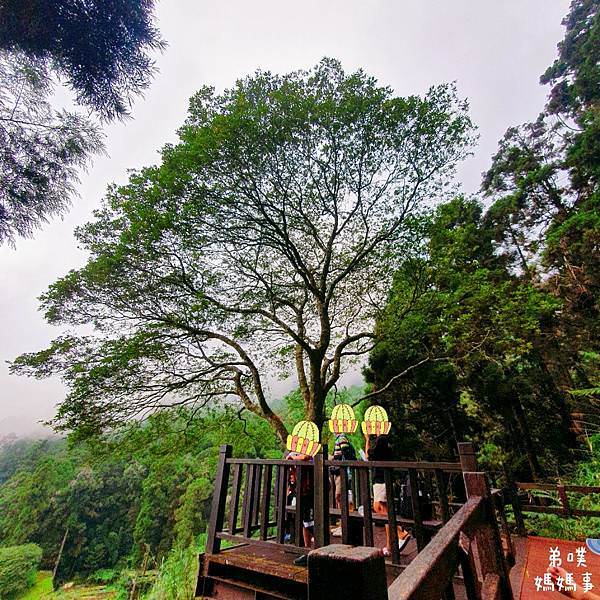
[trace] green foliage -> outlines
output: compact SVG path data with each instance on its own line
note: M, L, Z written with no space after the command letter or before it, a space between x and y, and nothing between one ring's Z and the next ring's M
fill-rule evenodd
M89 576L89 581L104 584L108 584L117 581L120 575L118 570L113 569L101 568L96 571Z
M75 112L55 111L50 102L54 86L45 66L38 59L26 57L20 53L8 53L0 49L0 134L3 149L0 160L0 244L6 242L13 244L17 236L28 236L51 217L65 212L73 195L79 169L88 164L91 155L104 149L98 127L86 116ZM5 3L1 9L0 30L4 22Z
M393 422L403 422L402 436L397 439L397 452L431 457L452 455L457 440L469 439L476 442L482 463L505 477L532 478L567 474L585 436L599 430L598 365L584 356L600 352L597 333L600 322L600 210L599 95L600 68L597 60L600 19L597 1L574 0L565 21L567 35L559 47L559 57L541 79L553 86L549 102L537 121L508 129L483 179L482 194L493 201L484 212L482 202L458 197L437 208L436 213L419 221L422 238L420 253L403 258L395 274L386 309L376 323L381 342L371 354L366 377L384 391L379 397L391 411ZM386 382L395 377L394 385L386 388Z
M526 513L526 525L529 532L536 535L574 540L584 540L589 537L593 537L600 529L600 518L594 517L583 517L566 519L552 515ZM579 463L573 476L562 483L573 485L588 486L600 486L600 435L596 434L588 439L589 451L588 458ZM570 503L572 509L600 511L600 494L583 495L571 494ZM555 494L536 493L537 496L545 497L557 504L558 500Z
M50 600L53 593L52 572L48 571L40 571L37 575L36 581L34 585L24 593L19 595L18 600Z
M423 237L422 258L407 260L397 272L385 312L377 326L382 341L371 355L367 376L379 389L392 377L407 370L406 374L379 397L391 412L393 422L402 424L402 434L397 441L397 453L408 457L416 453L430 457L452 456L460 439L472 439L487 457L485 461L498 467L506 466L524 476L541 473L537 456L545 452L544 445L549 446L555 454L567 445L556 426L557 416L564 412L559 398L548 394L544 364L540 360L540 340L545 324L554 318L562 304L556 297L511 273L505 259L495 252L493 231L487 228L481 204L459 197L439 207L433 216L422 221Z
M8 478L0 486L0 544L13 545L34 541L42 548L44 566L52 568L64 535L65 545L57 576L58 581L87 578L105 584L128 565L139 567L145 556L148 568L160 564L173 547L186 548L204 532L209 512L219 445L232 442L237 455L256 457L281 457L281 450L273 431L265 421L252 414L225 409L197 414L177 409L161 411L143 422L134 423L111 436L67 444L62 440L20 443L0 449L0 464L4 464Z
M193 600L197 581L198 550L195 544L185 548L176 548L172 550L162 564L157 580L150 591L143 599L147 600Z
M36 580L37 572L42 556L42 551L40 547L34 544L19 545L21 546L0 547L0 597L8 599L14 598L16 594L25 590L33 586Z
M166 398L193 408L222 406L237 398L238 406L267 420L284 444L288 431L274 411L266 380L296 374L303 399L305 416L322 425L326 399L347 367L371 349L373 319L383 306L398 255L411 254L418 241L412 218L445 193L459 161L469 155L474 136L467 105L451 84L433 86L422 96L399 97L361 70L347 74L336 60L324 59L310 70L278 75L262 71L240 80L221 94L205 87L192 97L187 120L178 132L178 143L164 147L161 164L132 173L126 186L109 188L103 207L75 234L90 257L85 265L55 282L41 300L48 321L67 328L85 324L92 335L58 337L47 350L18 357L12 371L40 377L61 373L70 390L60 407L54 424L83 435L100 434L164 405Z
M123 118L128 115L133 98L149 85L154 69L150 52L165 47L154 24L153 4L152 0L118 0L107 4L99 1L70 3L69 11L54 3L42 3L29 0L16 2L9 0L3 4L0 26L0 48L4 51L19 52L31 59L35 59L67 81L76 94L78 102L99 113L104 119Z

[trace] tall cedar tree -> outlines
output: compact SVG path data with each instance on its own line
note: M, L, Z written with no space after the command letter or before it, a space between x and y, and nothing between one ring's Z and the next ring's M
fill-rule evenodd
M575 435L594 429L597 412L585 398L576 403L571 395L573 388L597 389L596 370L590 357L597 356L600 279L599 99L600 87L600 1L574 0L564 23L567 30L556 61L543 75L540 82L552 85L548 103L536 121L508 129L483 180L483 194L491 204L486 212L459 199L442 208L429 227L421 263L407 262L396 275L385 318L379 321L379 334L390 339L372 354L368 376L380 387L419 358L431 356L444 357L448 363L425 366L382 395L406 422L407 430L427 441L427 451L441 453L447 438L457 435L478 438L483 453L495 446L495 466L535 476L547 471L557 472L576 445ZM419 307L404 314L403 304L416 290L424 288ZM448 389L438 390L445 380Z

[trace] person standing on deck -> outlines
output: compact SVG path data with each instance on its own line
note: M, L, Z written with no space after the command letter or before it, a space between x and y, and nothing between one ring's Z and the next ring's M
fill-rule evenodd
M349 461L356 460L356 453L354 448L348 439L345 433L341 432L336 434L335 437L334 449L332 457L334 461ZM340 467L331 467L331 472L334 476L335 492L336 507L341 508L341 471ZM349 476L347 480L348 491L349 495L351 495L351 481Z
M304 469L301 484L301 490L296 486L296 510L300 504L301 514L303 526L302 530L304 545L307 549L311 548L313 540L314 522L314 498L313 469ZM300 461L311 461L312 457L308 455L295 452L290 452L285 458L289 460ZM307 565L307 555L303 554L294 560L294 564L302 566ZM294 472L293 479L297 482L296 472ZM297 501L300 497L300 502Z
M370 435L365 432L365 450L369 461L388 461L393 460L392 452L389 443L387 434L375 435ZM374 468L373 487L373 509L375 513L382 515L387 516L387 498L385 482L384 469L380 467ZM397 526L399 551L403 550L411 537L411 535L399 526ZM383 548L383 552L384 556L390 556L390 538L389 525L386 523L386 536L387 546Z
M296 483L296 511L300 511L300 515L303 525L302 531L304 547L310 548L313 541L314 519L314 493L313 468L302 469L299 465L294 468ZM290 460L301 461L312 461L312 457L322 449L319 440L319 430L313 422L304 420L298 422L294 427L291 434L287 437L286 447L290 452L286 458ZM303 554L293 562L297 565L307 565L307 555ZM297 485L298 480L302 481L301 486ZM297 545L301 542L296 540ZM299 477L300 473L304 476Z

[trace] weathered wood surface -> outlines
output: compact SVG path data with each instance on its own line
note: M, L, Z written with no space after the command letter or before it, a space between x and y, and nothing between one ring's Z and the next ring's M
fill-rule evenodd
M485 579L482 589L482 596L483 600L501 600L502 597L500 577L494 574L488 574Z
M483 500L479 498L471 498L432 540L428 545L426 552L420 552L417 556L389 588L387 593L390 600L408 599L413 600L437 600L447 588L453 577L459 562L458 546L460 531L471 528L476 519L480 518L483 508Z
M471 442L458 442L458 449L460 460L461 470L464 472L478 472L476 453L474 446Z
M334 544L313 551L309 554L308 567L308 580L309 600L331 600L332 597L345 599L358 598L362 600L382 600L387 597L387 584L385 563L381 552L375 548L361 547L353 547L348 545Z
M525 535L526 533L524 522L524 517L522 513L526 512L542 514L553 514L564 518L577 517L600 517L600 510L578 509L572 507L568 494L573 493L583 495L587 495L600 494L600 486L588 486L553 484L533 483L528 483L516 482L514 486L511 501L515 513L515 517L520 535ZM518 489L528 491L536 491L553 492L557 494L557 498L559 505L549 506L530 504L522 501L516 492Z
M405 461L365 461L361 460L347 461L335 461L328 459L323 462L328 467L337 467L343 464L345 467L364 468L384 467L402 471L406 471L411 468L423 471L441 469L444 471L460 473L462 471L460 463L456 462ZM289 460L283 459L260 459L238 458L228 458L228 464L234 464L289 465Z
M395 525L411 529L421 550L432 536L441 526L443 521L436 519L423 520L419 490L425 495L430 489L437 490L438 503L444 516L449 518L450 504L443 494L446 478L460 468L459 463L436 463L396 461L371 462L361 461L328 461L321 453L311 462L292 462L288 460L239 459L228 456L219 468L222 475L216 490L222 490L219 495L224 499L230 489L228 501L224 500L218 507L223 514L215 513L218 518L224 517L227 503L227 527L215 530L211 548L215 548L219 540L226 537L214 535L219 532L252 541L257 531L261 540L266 540L271 527L276 528L275 541L282 545L285 541L288 518L293 522L291 544L297 547L304 546L302 517L304 502L314 501L314 535L316 548L329 544L329 520L340 516L344 542L360 543L356 532L352 532L352 524L360 523L364 545L373 545L373 526L394 520ZM388 516L372 512L372 488L370 475L375 465L384 470L387 496L391 498L397 497L396 479L398 471L409 474L412 489L413 519L397 516L395 502L388 502ZM310 500L297 493L294 506L286 505L288 480L290 468L296 472L296 492L302 489L304 478L312 475L314 479L313 496ZM338 467L343 475L339 480L344 489L339 508L330 506L335 497L329 493L330 466ZM353 472L352 482L354 504L363 506L363 515L356 510L351 511L347 496L350 487L348 473ZM398 564L397 529L393 524L390 532L392 539L392 560Z
M283 544L285 536L286 494L287 496L287 470L286 465L280 466L277 466L278 471L277 486L277 513L276 517L277 525L277 535L276 539L279 544Z
M262 487L262 494L260 516L260 537L262 540L266 540L270 519L270 503L272 491L272 465L265 465L264 469Z
M493 500L487 476L483 473L472 473L466 472L464 475L465 483L469 497L481 498L484 514L474 533L481 573L484 581L488 574L498 575L500 580L500 598L512 598L512 594L509 576L509 568L503 552L501 539L494 509Z
M220 539L216 537L217 532L222 531L223 527L230 466L228 459L231 457L232 449L231 445L222 445L220 450L215 481L215 485L211 509L211 514L207 529L207 538L206 547L210 553L217 553L220 548Z
M329 503L330 499L329 492L329 468L325 466L324 456L327 456L327 445L323 445L321 453L317 454L314 458L314 531L315 547L321 547L329 545L330 532Z
M423 524L423 520L421 512L421 504L419 494L419 484L416 470L410 468L409 472L409 476L411 495L411 502L413 514L414 526L414 531L419 552L425 547L427 541Z

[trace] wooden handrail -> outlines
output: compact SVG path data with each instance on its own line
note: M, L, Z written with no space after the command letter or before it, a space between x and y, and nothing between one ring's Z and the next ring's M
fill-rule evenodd
M587 494L600 494L600 486L588 486L570 485L554 484L532 483L518 482L514 484L520 489L527 490L554 491L558 491L558 488L562 487L565 491L574 493Z
M573 508L568 493L574 493L584 495L600 494L600 486L588 486L522 482L512 484L511 502L519 535L523 536L527 534L523 512L542 514L550 514L564 518L581 517L600 517L600 510L580 509ZM558 505L547 506L523 503L517 494L518 490L552 492L557 494Z
M429 600L441 598L454 598L453 579L459 567L462 571L466 594L469 600L512 600L513 596L508 573L508 566L504 556L494 509L498 495L492 495L485 472L465 472L464 476L469 499L429 543L424 551L414 559L388 589L388 599L393 600ZM471 552L473 544L477 550L476 554ZM475 555L480 568L475 568ZM482 581L478 579L477 572L481 575Z
M328 467L341 467L364 468L368 469L373 468L385 468L408 471L410 469L414 469L422 471L429 470L433 471L438 470L449 472L462 472L461 465L459 462L440 462L418 461L365 461L361 460L347 461L335 461L327 459L323 463ZM290 464L289 460L283 459L260 459L238 458L228 458L227 463L231 465L239 464L262 465L277 465L282 466Z
M427 546L427 551L419 554L406 568L388 589L388 596L390 600L416 600L440 597L451 582L460 560L458 546L460 533L471 530L476 523L483 518L484 506L484 500L480 497L471 497L463 506L437 534Z
M284 459L233 458L231 446L221 447L211 514L207 530L208 536L207 553L219 553L221 540L274 545L303 547L303 520L307 519L309 504L314 518L314 539L316 548L328 544L331 517L340 516L343 543L361 543L371 547L375 542L374 527L376 522L391 523L390 531L393 563L398 565L400 560L397 541L397 525L408 526L416 537L418 551L422 550L442 524L448 521L457 504L447 497L449 483L455 474L461 473L461 464L473 463L474 453L472 444L466 443L459 448L461 462L401 461L336 461L328 459L326 447L310 461L292 461ZM400 480L410 482L409 507L413 514L396 515L396 505L390 501L387 515L376 514L372 509L373 491L372 473L375 468L383 474L388 498L398 498ZM437 500L441 520L429 517L423 499ZM295 473L295 506L291 505L288 490L291 472ZM312 497L300 492L309 477L313 480ZM363 506L359 514L355 508ZM336 484L341 487L336 495ZM336 509L336 499L341 502ZM339 476L334 476L334 468Z

